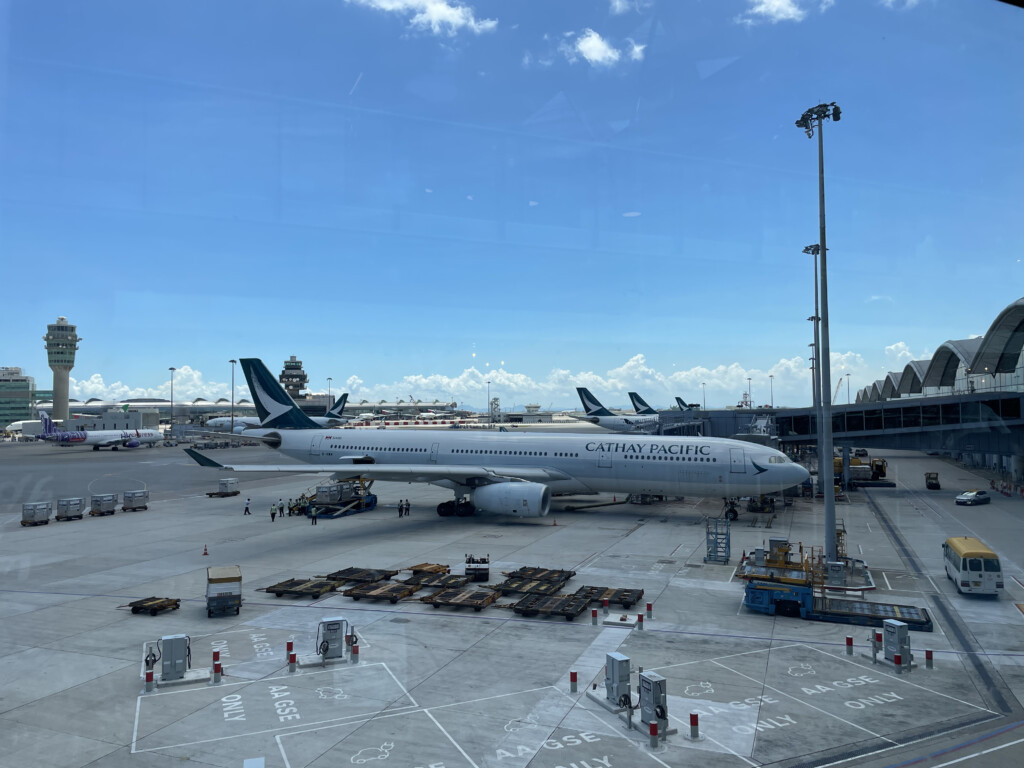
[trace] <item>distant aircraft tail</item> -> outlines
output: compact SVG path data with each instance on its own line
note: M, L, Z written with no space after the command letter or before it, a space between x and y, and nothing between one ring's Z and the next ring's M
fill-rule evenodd
M690 410L690 406L680 397L676 395L675 399L680 410L685 411Z
M46 412L40 411L39 414L42 427L42 432L39 437L43 438L56 435L59 431L54 423Z
M587 416L612 416L613 414L598 401L590 392L587 388L581 387L577 387L577 391Z
M650 406L635 392L630 392L628 393L635 411L639 415L657 415L657 411Z
M342 418L344 408L346 407L349 394L344 392L339 398L335 404L334 407L328 410L325 415L328 418Z
M261 423L262 428L318 429L318 425L302 412L259 358L241 358L240 362Z

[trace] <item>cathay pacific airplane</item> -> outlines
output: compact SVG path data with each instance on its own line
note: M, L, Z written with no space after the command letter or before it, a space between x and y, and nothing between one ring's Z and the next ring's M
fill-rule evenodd
M657 431L660 423L660 416L650 408L654 415L646 415L626 416L614 414L600 403L587 388L578 387L577 392L584 407L585 416L568 415L579 420L586 421L611 431L627 433L652 433Z
M344 425L352 419L342 415L348 399L348 393L343 393L333 407L327 410L324 417L309 417L312 426L299 428L324 428ZM260 417L236 417L234 419L234 433L239 434L247 430L269 426L262 423ZM207 421L205 426L217 430L231 429L232 417L217 417ZM257 405L257 412L262 415L261 409Z
M657 411L647 404L639 394L635 392L629 392L628 394L635 411L639 415L658 415Z
M59 444L91 446L95 452L106 446L115 451L122 447L133 448L146 444L150 447L164 439L159 431L148 429L107 430L87 431L67 431L58 429L47 413L39 411L43 431L37 438Z
M429 483L453 490L454 499L437 505L439 516L467 516L475 512L537 518L549 513L552 494L633 493L679 496L735 497L771 493L801 484L810 473L777 450L756 444L721 438L624 435L601 438L591 434L474 432L458 430L279 430L253 430L267 446L305 464L223 465L190 448L185 451L201 465L240 472L329 472L339 479L360 477L388 481ZM241 359L242 367L258 404L283 418L287 409L302 414L259 359Z

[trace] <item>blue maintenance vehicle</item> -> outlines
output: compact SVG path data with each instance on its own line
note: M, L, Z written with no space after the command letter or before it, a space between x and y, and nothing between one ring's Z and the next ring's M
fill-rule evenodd
M933 624L927 609L913 606L830 597L823 594L816 595L812 586L760 581L747 582L744 595L744 605L751 610L773 616L778 615L798 617L809 620L882 627L885 619L894 619L906 623L911 630L933 632Z

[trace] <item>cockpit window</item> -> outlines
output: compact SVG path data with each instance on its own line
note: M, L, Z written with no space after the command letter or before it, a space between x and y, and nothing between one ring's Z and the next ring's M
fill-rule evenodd
M788 458L784 456L770 456L768 462L768 463L773 464L777 464L788 463Z

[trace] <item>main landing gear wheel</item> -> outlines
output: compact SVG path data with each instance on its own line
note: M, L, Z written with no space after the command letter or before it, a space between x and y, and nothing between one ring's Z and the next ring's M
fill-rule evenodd
M732 521L736 521L738 518L738 510L734 507L729 507L725 513L725 519Z
M455 513L457 516L464 517L475 515L475 508L467 501L460 501L457 506Z
M455 512L455 501L447 501L437 505L437 514L443 517L452 516Z

